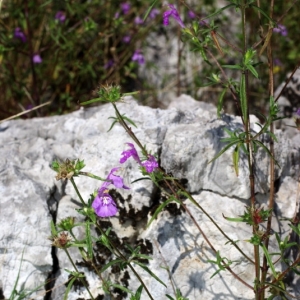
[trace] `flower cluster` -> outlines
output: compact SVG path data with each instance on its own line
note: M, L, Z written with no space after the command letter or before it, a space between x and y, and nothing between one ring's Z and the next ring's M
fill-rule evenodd
M65 249L69 247L70 247L70 243L72 240L72 238L67 234L69 233L62 232L57 235L56 235L49 237L49 240L51 240L54 247Z
M133 144L131 143L127 143L127 144L130 148L130 149L123 151L121 155L122 155L121 160L120 158L120 163L124 163L125 162L131 157L138 162L139 165L145 168L148 173L152 173L157 167L158 169L158 163L153 155L148 155L148 159L142 163L135 148Z
M16 27L14 31L14 38L21 40L24 43L26 43L27 39L25 34L21 29L20 27ZM66 16L65 12L61 11L58 11L55 15L54 19L62 23L66 20ZM35 53L32 57L32 61L34 64L38 64L42 63L42 59L39 53Z
M129 187L125 186L122 177L115 174L121 167L117 167L112 169L107 177L105 182L101 186L98 191L97 195L93 201L92 206L98 216L103 217L110 217L116 215L117 211L116 203L115 202L109 193L109 188L108 190L109 185L113 185L117 188L129 189ZM124 163L131 157L138 162L138 164L144 168L148 173L152 173L158 167L158 163L153 155L148 155L148 159L146 161L142 162L133 144L131 143L127 143L130 149L123 151L121 155L120 163Z
M179 15L178 11L177 10L174 6L175 5L170 4L168 5L170 9L170 10L165 11L163 14L163 23L165 26L169 25L169 18L172 17L173 17L182 28L185 28L185 26Z

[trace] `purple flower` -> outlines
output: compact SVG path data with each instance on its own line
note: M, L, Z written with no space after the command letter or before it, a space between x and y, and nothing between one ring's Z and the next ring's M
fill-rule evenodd
M145 168L148 173L152 173L157 167L158 169L158 163L155 158L154 156L150 155L149 155L147 160L141 164L143 165L141 166L145 167Z
M170 9L170 10L165 11L163 14L163 23L165 26L169 25L169 18L172 17L173 17L182 28L186 27L185 26L183 22L180 17L178 12L174 6L175 5L170 4L168 5Z
M14 31L14 37L21 40L24 44L26 41L26 36L23 31L22 31L20 27L16 27Z
M125 35L122 39L123 42L127 44L128 43L130 42L131 38L131 36L129 35Z
M142 65L146 62L145 61L143 54L142 55L141 50L137 49L137 51L136 49L132 57L132 61L137 61L138 64Z
M137 152L133 144L131 143L127 143L127 144L131 149L123 151L121 154L122 156L120 160L120 163L124 163L125 162L131 157L133 157L133 159L135 159L141 166L141 162Z
M104 69L108 69L112 67L114 65L114 61L111 59L109 59L107 63L104 65Z
M287 36L288 33L286 27L284 25L280 24L278 24L277 28L273 28L273 32L279 33L283 36Z
M153 8L149 14L149 18L151 19L155 19L158 14L160 13L159 9L154 8L154 10Z
M34 64L38 64L42 63L42 59L40 55L38 54L34 54L32 58Z
M94 200L92 206L94 209L96 214L100 217L110 217L116 215L117 211L118 211L116 205L116 204L108 192L108 189L99 189L98 194Z
M134 22L136 25L140 25L144 23L143 19L138 16L137 16L134 21Z
M148 155L148 159L142 163L135 148L133 144L131 143L127 143L131 149L127 150L122 152L122 156L120 160L120 163L124 163L125 162L131 157L132 157L138 162L140 166L144 167L148 173L152 173L157 167L158 169L158 163L153 155Z
M122 4L121 2L121 6L120 4L122 12L124 15L128 14L128 13L130 9L130 3L128 2L123 2Z
M107 181L103 182L102 186L99 188L98 193L93 202L92 205L97 215L101 217L108 217L116 215L117 211L118 211L116 205L116 204L113 199L109 194L108 186L112 184L116 187L119 188L129 189L128 187L124 185L123 180L123 178L119 176L114 174L114 172L121 169L117 167L112 169L107 177Z
M202 20L199 22L200 26L207 26L210 24L207 22L208 21Z
M298 110L296 112L296 117L299 118L300 118L300 108L298 108Z
M274 65L277 66L282 66L282 61L281 63L280 59L276 58L274 60Z
M119 170L120 168L121 167L116 167L111 170L107 178L107 181L106 181L102 184L106 186L105 187L109 186L111 183L116 187L118 188L129 189L129 187L125 186L123 180L123 178L119 176L114 174L114 172Z
M61 22L62 23L66 20L66 16L65 12L61 11L58 11L55 15L55 20L57 20Z
M193 19L196 18L196 15L193 11L189 10L188 13L189 18Z

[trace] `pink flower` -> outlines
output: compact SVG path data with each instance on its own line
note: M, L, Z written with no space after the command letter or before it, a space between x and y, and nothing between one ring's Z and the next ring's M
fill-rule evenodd
M130 3L126 2L122 3L121 2L121 6L120 4L122 12L125 16L126 13L127 15L130 9Z
M158 169L158 163L155 158L154 156L150 155L149 155L147 160L141 164L143 165L141 166L145 167L145 168L148 173L152 173L157 167Z
M24 33L21 29L20 27L16 27L14 31L14 37L21 40L24 44L26 41L26 37Z
M153 8L149 14L149 18L151 19L155 19L156 17L160 12L158 9L154 8L154 10Z
M127 44L130 42L131 38L131 36L129 35L125 35L122 39L123 42Z
M111 196L109 194L108 186L112 184L116 187L118 188L129 189L128 187L124 185L123 178L119 176L114 174L114 172L121 169L117 167L112 169L107 177L107 179L101 186L98 191L98 193L94 200L92 204L92 206L94 209L96 214L100 217L110 217L116 215L116 214L118 210L115 202Z
M137 49L137 51L136 49L132 57L132 61L136 61L139 65L143 65L145 62L145 60L143 54L142 55L141 50Z
M61 11L58 11L55 15L55 20L57 20L61 22L62 23L66 20L66 16L65 12Z
M165 26L169 25L169 18L172 17L173 17L182 28L185 28L185 26L179 15L178 11L177 10L174 6L175 5L170 4L168 5L170 9L170 10L165 11L163 14L163 23Z
M141 162L137 152L133 144L131 143L127 143L127 145L131 148L127 150L126 150L121 153L122 156L120 160L120 163L124 163L125 162L131 157L136 160L140 165L141 163Z
M148 159L143 162L142 163L135 148L133 144L131 143L127 143L128 146L129 144L130 149L123 151L121 155L122 155L121 160L120 158L120 163L124 163L125 162L131 157L132 157L137 161L140 166L145 168L148 173L152 173L157 167L158 169L158 163L153 155L148 155Z
M136 25L140 25L144 23L143 19L138 16L137 16L134 21L134 22Z
M193 19L196 18L196 15L193 11L189 10L188 13L189 18Z
M32 58L34 64L38 64L42 63L42 59L40 55L38 54L34 54Z
M279 25L275 28L273 28L273 32L279 33L283 36L287 36L288 32L285 26L281 24L277 24Z

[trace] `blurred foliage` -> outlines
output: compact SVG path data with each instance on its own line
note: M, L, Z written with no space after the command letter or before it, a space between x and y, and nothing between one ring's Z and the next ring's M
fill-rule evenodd
M66 113L78 109L78 103L86 101L93 97L93 91L102 84L109 83L122 85L122 93L141 89L140 100L149 105L146 99L150 93L155 100L151 106L163 106L164 91L174 91L178 94L186 93L197 99L216 103L222 87L211 87L201 88L207 81L207 77L219 71L215 65L204 64L197 53L189 54L188 46L179 41L178 58L180 64L173 63L178 69L178 75L161 67L160 61L171 57L159 57L158 61L144 60L143 50L147 51L150 39L152 49L156 56L160 56L160 44L156 47L159 37L165 36L167 42L173 39L181 39L176 22L166 29L162 24L162 14L165 9L160 0L156 3L146 20L142 20L153 1L149 0L108 1L100 0L79 1L71 0L3 0L0 15L0 120L51 100L51 105L24 115L24 118ZM299 58L300 46L297 26L299 7L299 0L279 22L287 28L287 36L277 33L273 34L273 51L276 64L274 68L276 88L284 79L288 71L293 70ZM239 35L238 14L234 10L223 12L206 22L213 22L217 39L225 55L221 56L216 48L212 51L222 64L237 64L241 58L239 54L231 49L220 37L239 47L241 43ZM220 7L220 0L202 0L193 5L188 2L187 8L181 3L179 7L185 24L189 27L193 20L201 19L215 11L216 6ZM266 85L267 81L266 52L255 60L263 62L257 67L261 78L252 80L251 96L254 108L264 107L268 98ZM248 13L249 35L249 45L257 42L262 34L266 34L268 27L268 19L249 9ZM275 1L274 20L279 20L287 9L291 7L293 1ZM261 0L261 8L268 14L269 4ZM235 78L236 74L230 70L226 70L229 77ZM228 92L226 104L232 103ZM139 64L142 71L138 77ZM228 112L234 111L224 108Z
M78 107L77 103L89 99L93 90L101 83L112 82L122 85L126 91L131 90L132 81L136 79L137 64L141 61L132 61L132 56L137 48L142 46L141 42L149 30L153 30L154 24L158 23L159 14L150 16L143 23L142 19L148 7L142 6L143 2L135 0L129 2L96 0L85 1L59 0L12 0L3 2L0 17L0 64L1 68L0 79L0 119L10 116L19 112L51 100L51 107L44 107L38 111L38 115L60 114L74 110ZM36 112L28 117L35 116Z

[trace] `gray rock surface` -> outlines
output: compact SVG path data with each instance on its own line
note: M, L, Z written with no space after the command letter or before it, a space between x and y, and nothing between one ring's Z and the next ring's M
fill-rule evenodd
M85 220L75 211L82 206L70 182L63 183L55 181L55 172L51 170L50 163L55 159L84 159L86 165L85 170L105 178L112 167L119 166L120 153L126 148L125 142L132 142L119 124L108 133L111 122L108 118L115 115L113 109L109 104L98 107L83 109L69 115L24 121L20 120L5 122L0 125L0 173L0 188L2 198L0 204L0 276L5 296L9 297L20 269L19 288L31 289L42 284L48 278L56 278L51 300L62 300L68 275L63 269L73 270L62 250L58 249L55 256L58 260L60 270L56 269L51 253L51 242L47 239L50 235L50 221L54 218L57 222L68 216L75 216L77 222ZM244 159L240 165L240 175L236 177L232 163L232 150L214 162L207 164L223 147L220 138L225 136L223 128L237 129L242 127L239 119L225 114L220 121L216 116L216 109L211 105L196 101L183 94L169 105L167 111L140 106L131 98L126 98L125 102L118 104L118 108L136 123L138 128L132 128L142 143L154 153L158 153L162 167L187 183L187 187L195 196L196 201L204 207L234 240L240 240L239 245L247 252L253 249L246 240L251 237L251 228L237 223L227 222L221 215L233 217L243 213L249 194L247 168ZM211 279L209 278L217 269L206 260L215 258L188 215L174 206L162 212L149 228L145 227L162 196L150 181L131 182L141 177L137 164L132 160L128 160L121 171L130 190L118 190L116 202L120 210L119 214L106 223L112 226L122 246L127 242L140 241L153 258L148 265L168 287L163 286L137 267L155 299L166 299L165 293L174 296L168 272L160 266L169 267L173 283L189 300L204 299L253 299L253 292L245 287L227 272L222 272ZM281 167L275 170L278 190L276 198L277 207L273 225L274 230L288 235L288 227L280 218L293 216L296 208L299 168L299 146L297 137L289 139L278 129L279 143L276 143L276 154ZM233 269L249 283L253 282L252 266L233 249L210 223L205 216L186 200L187 205L215 248L234 262ZM256 186L258 202L265 206L268 197L268 176L269 158L260 150L257 155ZM90 287L95 297L103 292L99 278L85 266L75 250L72 254L78 264L78 268L85 273ZM99 187L100 182L86 177L75 178L84 199L88 199L90 194ZM90 299L83 288L73 289L68 299ZM140 284L128 270L128 285L134 291ZM105 278L119 282L127 276L105 272ZM45 290L43 285L35 295L33 299L44 299ZM299 294L295 285L291 290ZM141 299L149 299L144 293ZM78 229L77 235L84 233ZM276 249L274 241L272 247Z

